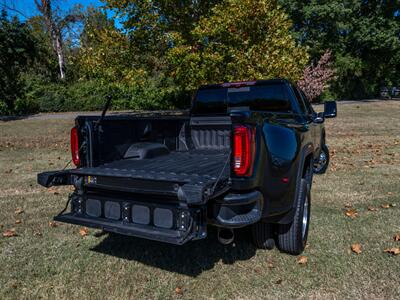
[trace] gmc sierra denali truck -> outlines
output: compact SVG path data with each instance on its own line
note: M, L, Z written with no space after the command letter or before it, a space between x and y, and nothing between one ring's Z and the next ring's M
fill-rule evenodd
M78 116L71 131L72 160L76 168L38 174L38 183L46 187L65 185L74 185L74 191L69 197L66 209L53 219L57 221L101 229L107 232L133 236L176 244L183 244L191 240L202 239L207 236L207 226L218 226L218 240L226 244L233 240L233 229L250 226L254 243L257 247L269 249L276 244L281 251L292 254L300 254L305 246L309 227L312 178L313 173L324 173L328 165L329 154L325 138L324 119L336 116L336 102L327 102L323 113L316 113L303 93L291 82L282 79L239 82L201 86L195 94L189 116L138 117L128 114L101 116Z

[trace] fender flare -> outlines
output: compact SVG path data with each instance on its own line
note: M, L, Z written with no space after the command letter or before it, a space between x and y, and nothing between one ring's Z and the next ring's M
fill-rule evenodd
M295 195L297 195L299 191L300 187L300 184L305 165L305 160L308 155L313 153L314 149L313 145L312 143L308 143L302 148L299 155L300 155L299 163L298 167L296 180ZM274 223L281 224L288 224L292 222L295 212L296 204L294 200L293 203L292 207L288 212L281 216L274 218L273 217L271 221ZM311 162L312 164L312 159Z
M305 160L308 155L313 153L314 152L314 148L312 143L307 143L302 149L300 155L299 167L297 173L296 181L296 185L295 194L297 195L299 191L300 187L300 184L305 165ZM293 208L296 206L294 202L293 204ZM312 166L313 165L309 166L312 167ZM312 165L312 160L311 163Z

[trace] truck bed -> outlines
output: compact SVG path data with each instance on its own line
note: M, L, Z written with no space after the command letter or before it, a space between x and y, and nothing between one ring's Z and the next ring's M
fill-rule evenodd
M147 193L157 193L175 195L185 197L189 201L200 201L199 197L203 198L204 190L211 189L207 192L209 197L222 193L226 187L230 175L229 160L229 152L218 150L193 150L188 151L174 151L167 155L148 159L137 160L133 159L123 159L92 168L82 168L69 171L71 174L85 177L85 184L90 187L99 188L115 189L132 192Z

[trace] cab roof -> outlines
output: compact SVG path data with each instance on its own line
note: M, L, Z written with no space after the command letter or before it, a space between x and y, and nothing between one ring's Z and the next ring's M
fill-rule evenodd
M290 84L290 81L286 79L282 79L278 78L279 79L260 80L248 81L228 82L216 84L211 84L203 85L199 87L199 90L205 89L224 88L236 88L248 86L264 85L275 84Z

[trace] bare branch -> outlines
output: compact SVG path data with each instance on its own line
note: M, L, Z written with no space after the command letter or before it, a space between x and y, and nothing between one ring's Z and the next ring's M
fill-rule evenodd
M24 14L24 13L17 9L10 7L4 3L0 3L0 6L7 10L15 12L19 14L25 18L26 19L30 18Z

